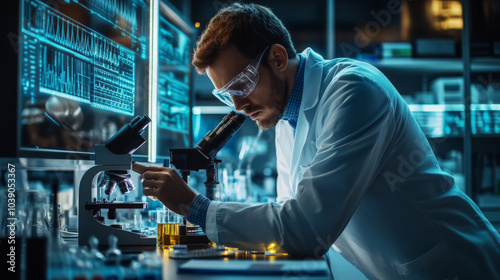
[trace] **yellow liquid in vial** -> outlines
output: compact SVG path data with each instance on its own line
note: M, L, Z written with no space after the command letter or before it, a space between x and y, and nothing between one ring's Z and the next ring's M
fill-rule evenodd
M179 225L178 223L159 223L157 224L158 236L158 245L161 249L162 247L172 245L176 245L180 244Z

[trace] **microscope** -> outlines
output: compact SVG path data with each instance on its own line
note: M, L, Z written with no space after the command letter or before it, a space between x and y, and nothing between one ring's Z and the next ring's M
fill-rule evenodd
M89 169L82 177L79 189L79 206L78 211L79 245L87 245L91 236L97 237L100 245L108 245L109 236L113 235L117 237L119 246L134 245L156 246L156 237L126 230L118 224L109 226L104 224L104 218L101 214L101 209L108 209L107 217L111 220L116 219L117 209L147 209L147 202L132 202L101 199L97 200L97 186L103 188L106 195L110 196L117 186L122 194L127 194L136 188L130 179L130 172L132 165L132 154L146 142L141 134L151 121L147 116L137 116L123 127L103 145L95 145L95 166ZM94 179L100 173L95 184Z
M170 164L180 171L182 179L189 185L189 176L192 171L206 170L206 178L205 185L207 198L214 201L215 193L218 183L218 165L222 160L215 158L219 151L231 138L240 128L245 120L245 116L232 111L211 131L210 131L197 143L196 148L188 149L170 149ZM187 230L185 226L181 225L180 232L180 244L203 243L208 243L208 238L198 229Z

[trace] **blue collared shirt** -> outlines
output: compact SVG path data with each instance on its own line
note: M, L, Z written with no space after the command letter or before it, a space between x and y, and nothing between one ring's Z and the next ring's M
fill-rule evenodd
M302 98L304 82L305 57L299 53L300 61L299 67L285 111L281 119L287 120L291 126L295 129L297 124L298 116ZM210 202L208 198L200 194L198 194L190 205L186 218L190 222L200 226L205 232L206 228L206 216Z
M189 207L187 212L186 219L193 224L195 224L199 226L205 231L206 227L206 216L208 208L210 203L210 199L200 194L198 194L192 202Z
M299 68L295 79L293 87L284 113L281 119L287 120L290 125L295 129L297 124L298 116L302 98L304 83L305 57L301 54L299 54L300 60Z

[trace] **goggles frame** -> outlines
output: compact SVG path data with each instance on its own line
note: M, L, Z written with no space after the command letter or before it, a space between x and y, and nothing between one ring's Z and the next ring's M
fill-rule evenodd
M231 107L234 107L232 96L236 96L242 98L246 97L253 91L257 84L259 80L259 76L258 69L260 65L262 58L269 47L266 47L246 68L225 85L219 89L213 89L212 94L216 97L222 102Z

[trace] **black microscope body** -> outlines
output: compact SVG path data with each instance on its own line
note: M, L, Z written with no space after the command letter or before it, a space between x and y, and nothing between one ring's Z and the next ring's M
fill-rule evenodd
M213 200L218 181L218 164L222 161L215 158L220 149L224 146L239 129L245 120L245 116L232 111L226 115L216 128L206 134L198 143L195 148L189 149L170 149L170 164L179 170L184 181L189 185L189 176L192 171L206 170L206 180L205 185L207 198Z

